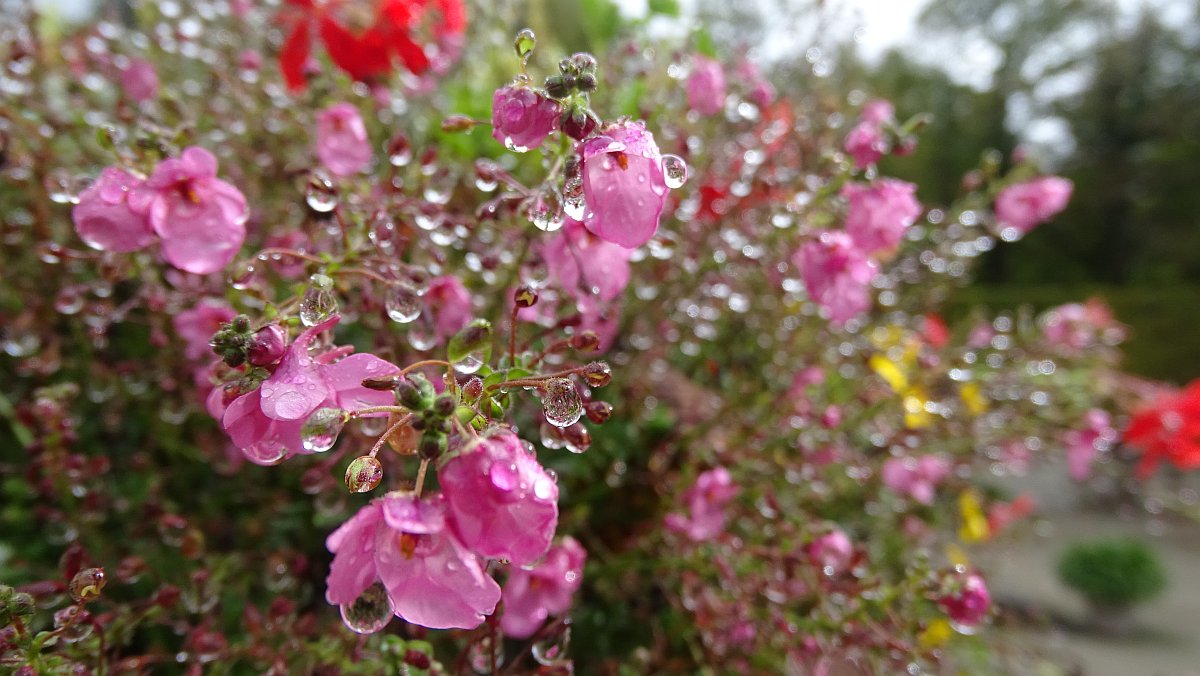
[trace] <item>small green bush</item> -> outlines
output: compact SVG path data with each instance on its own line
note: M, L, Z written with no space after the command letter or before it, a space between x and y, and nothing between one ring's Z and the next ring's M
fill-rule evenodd
M1064 554L1059 563L1058 572L1063 583L1081 594L1095 606L1109 608L1128 608L1148 600L1160 593L1166 584L1166 576L1157 554L1147 545L1139 541L1126 539L1106 539L1072 545Z

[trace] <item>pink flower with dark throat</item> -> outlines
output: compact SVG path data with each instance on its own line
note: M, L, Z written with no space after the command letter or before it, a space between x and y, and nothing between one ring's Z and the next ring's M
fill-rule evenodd
M608 302L619 296L629 282L631 250L603 240L590 233L580 222L568 218L558 235L543 247L543 257L552 275L564 291L577 298L588 296L598 296L601 301Z
M689 107L704 116L710 116L718 113L723 109L726 96L726 79L721 64L716 61L696 54L693 58L692 71L686 84L688 103Z
M551 615L562 614L570 608L572 596L581 585L586 552L576 540L566 536L561 544L551 548L541 563L529 570L513 566L503 589L504 612L501 618L501 628L507 636L517 639L526 639L533 635Z
M580 144L579 152L586 209L583 222L586 228L600 238L627 248L636 248L654 237L666 201L667 190L660 151L652 135L641 122L624 122L610 127Z
M372 158L372 150L363 118L356 107L345 102L332 105L323 110L317 115L316 126L316 154L323 165L333 174L339 176L348 176L361 172L369 166Z
M217 177L217 159L201 147L188 147L179 158L164 159L145 182L130 190L129 205L133 211L145 216L154 232L162 238L164 257L178 269L197 274L207 274L222 269L236 256L245 238L245 222L248 214L246 200L238 189Z
M1014 228L1021 234L1026 234L1036 226L1051 219L1065 208L1073 191L1073 184L1069 180L1059 177L1041 177L1007 187L996 197L995 208L997 223L1001 229Z
M498 584L485 573L478 558L458 541L447 526L446 506L440 494L422 499L411 493L392 492L367 505L328 537L326 547L335 555L327 580L327 602L337 605L352 603L377 580L383 584L397 616L411 623L434 629L475 627L494 611L501 594Z
M843 232L825 231L818 238L805 244L793 254L792 261L798 268L810 298L816 303L827 310L832 321L841 324L867 310L871 306L870 284L877 271L876 265L862 250L857 247L849 235Z
M556 101L546 97L529 87L518 85L508 85L495 90L492 109L493 137L514 152L523 152L540 146L548 135L558 128L562 111L561 105Z
M556 482L541 466L516 435L506 430L480 439L449 460L439 471L439 480L446 498L452 529L461 541L473 551L488 558L505 559L518 566L533 563L545 554L556 529L558 514L558 488Z
M848 200L848 209L844 228L859 248L868 253L892 250L900 244L908 227L912 225L921 212L921 207L915 197L916 185L886 177L871 184L847 183L840 193Z
M141 180L123 169L108 167L103 170L97 180L80 194L78 204L72 209L72 218L77 233L88 246L98 250L118 252L131 252L145 247L154 240L154 234L143 215L131 209L128 200L131 191L141 184Z

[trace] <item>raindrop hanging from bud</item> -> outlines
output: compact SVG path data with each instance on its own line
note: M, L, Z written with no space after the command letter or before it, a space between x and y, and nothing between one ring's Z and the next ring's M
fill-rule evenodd
M558 231L564 224L563 206L557 193L552 191L541 192L531 200L528 210L528 218L538 229L548 232Z
M394 607L388 594L381 582L377 581L369 587L352 603L339 605L342 619L347 628L356 633L363 634L372 634L384 628L390 621L394 613Z
M315 274L310 277L310 285L306 290L300 304L299 315L302 323L309 327L316 326L338 312L339 306L336 296L333 291L333 279L323 274Z
M106 583L105 571L101 568L87 568L78 572L69 583L69 592L73 600L77 602L89 602L99 597Z
M361 456L351 461L347 468L345 475L345 484L351 493L361 493L368 492L376 488L383 478L383 468L379 460L370 456Z
M320 171L314 171L310 176L305 189L306 204L314 211L320 213L327 213L332 211L337 205L339 201L337 190L332 180Z
M662 155L662 167L664 174L664 181L667 187L671 189L676 189L682 187L687 180L688 176L688 168L686 162L681 158L675 155L670 154Z
M389 163L395 167L402 167L408 165L411 161L413 157L411 144L407 136L403 134L398 134L389 141L387 148L387 152Z
M573 382L566 378L553 378L545 382L541 396L544 415L547 421L556 427L565 428L577 422L583 416L583 406L577 390Z
M301 439L304 449L309 452L320 453L327 451L333 447L347 420L347 415L343 410L331 407L319 408L310 415L301 428Z
M570 626L566 626L562 631L540 640L533 645L531 651L532 656L540 665L548 667L563 666L568 662L567 651L570 641Z
M385 308L389 318L397 323L406 324L411 322L418 318L422 310L422 303L416 289L404 282L389 285L385 302Z
M591 441L590 431L582 424L578 422L561 430L561 436L566 449L572 453L579 454L585 452L590 447Z
M528 28L524 28L516 34L513 45L517 55L521 60L523 65L527 63L532 53L536 46L536 37L533 31Z

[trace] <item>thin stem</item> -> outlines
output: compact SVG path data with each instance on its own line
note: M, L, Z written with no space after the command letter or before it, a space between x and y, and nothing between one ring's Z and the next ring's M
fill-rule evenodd
M409 365L401 370L397 375L402 376L416 369L427 366L438 365L448 367L452 367L452 364L443 360L424 360Z
M376 442L373 446L369 454L372 458L376 457L383 445L392 435L411 420L413 416L409 414L400 419L394 424L389 427L385 432Z
M565 377L583 372L587 366L581 366L549 374L538 375L525 378L501 382L489 386L484 390L489 393L505 387L540 387L547 381L552 379Z
M263 256L269 257L276 254L298 258L323 265L328 263L327 261L319 257L292 249L282 248L268 248L262 250L252 258L261 261Z
M509 357L509 364L515 364L516 338L518 314L520 309L516 302L514 302L510 320Z
M417 497L420 497L425 479L429 462L427 459L422 459L419 469L417 477L414 491Z
M535 365L539 363L551 353L556 352L569 345L569 339L565 339L550 344L539 353L532 361L530 365Z
M349 268L342 268L333 273L336 275L357 275L367 277L384 284L391 285L396 283L396 282L368 269L359 267L353 267Z
M410 410L401 406L377 406L373 407L368 407L349 412L349 417L352 419L359 418L363 416L375 413L386 413L411 414Z

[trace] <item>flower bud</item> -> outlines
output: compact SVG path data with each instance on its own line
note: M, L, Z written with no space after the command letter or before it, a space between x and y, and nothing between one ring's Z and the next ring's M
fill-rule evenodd
M601 401L590 401L585 406L585 415L593 424L602 424L608 420L611 416L613 411L613 406L607 402Z
M448 444L448 440L446 435L432 430L427 430L422 436L418 446L418 452L422 459L429 460L434 460L441 456L447 450Z
M67 587L71 596L76 602L89 602L99 597L106 583L105 571L101 568L86 568L75 574Z
M559 99L564 98L570 94L571 86L568 85L564 77L560 75L556 75L547 78L544 83L544 88L548 96L552 98Z
M475 376L468 380L462 387L462 396L464 401L469 402L477 402L482 395L484 386L481 378Z
M531 307L537 303L538 299L538 292L533 288L526 285L522 285L515 290L514 295L514 303L519 308L526 308Z
M378 391L387 391L395 389L399 383L403 381L403 377L398 375L388 375L386 376L379 376L366 378L361 381L361 385L365 388Z
M583 52L574 54L570 58L571 64L576 73L583 74L590 74L594 75L597 69L597 61L595 57L589 53Z
M569 340L569 344L572 349L583 352L594 352L598 350L600 345L600 339L597 333L591 330L587 330L573 335Z
M472 129L476 126L476 121L467 116L459 114L447 116L441 123L441 129L446 132L451 132L449 133L468 131Z
M438 416L444 418L448 417L453 413L457 403L454 397L450 395L441 395L434 401L433 411Z
M286 349L287 341L287 332L278 324L271 324L260 329L254 333L250 340L249 346L246 352L248 361L255 366L266 366L279 360Z
M586 382L593 387L603 387L611 382L612 374L611 369L607 363L602 362L593 362L587 365L583 373Z
M430 668L431 664L431 658L424 652L413 649L408 649L404 656L404 663L417 669L426 670Z
M599 124L599 120L592 111L584 106L576 106L564 111L560 124L561 130L573 139L582 141L593 133Z
M597 80L594 74L583 74L577 78L577 86L582 92L589 93L595 91L597 84Z
M422 410L424 406L423 398L417 386L413 384L410 380L402 380L395 384L395 389L396 399L399 404L411 410L415 411Z
M249 318L243 314L234 317L229 326L237 333L247 333L250 329L250 323Z
M32 616L36 608L36 605L33 596L24 592L14 594L8 604L9 611L13 616L20 617L27 617Z

